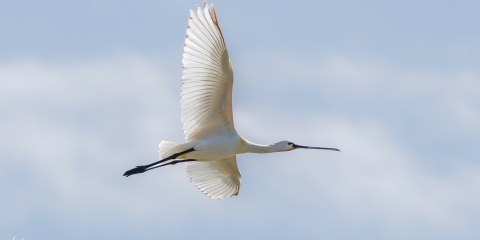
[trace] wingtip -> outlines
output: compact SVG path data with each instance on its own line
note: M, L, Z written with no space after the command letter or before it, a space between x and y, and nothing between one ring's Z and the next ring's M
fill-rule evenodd
M215 25L219 31L222 38L223 38L223 34L219 25L219 24L215 9L213 4L210 4L209 8L208 6L208 13L209 13L212 20Z

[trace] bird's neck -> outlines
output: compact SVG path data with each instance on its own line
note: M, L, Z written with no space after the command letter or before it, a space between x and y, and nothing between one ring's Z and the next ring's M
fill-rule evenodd
M257 144L247 141L246 142L244 152L247 153L266 153L279 152L280 150L274 145L263 145Z

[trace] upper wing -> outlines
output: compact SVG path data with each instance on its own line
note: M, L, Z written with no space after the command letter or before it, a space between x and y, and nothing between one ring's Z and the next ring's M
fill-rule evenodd
M233 74L232 68L230 63L228 53L217 19L213 5L209 6L205 1L203 11L197 4L197 14L191 9L189 19L183 54L183 64L181 98L181 118L183 125L184 133L187 141L198 139L206 136L224 131L234 131L231 100L232 98Z
M229 196L238 195L240 184L241 175L236 162L236 156L227 159L204 162L188 162L186 165L186 170L192 182L194 182L198 189L213 199L213 200L218 199L222 200L224 197Z

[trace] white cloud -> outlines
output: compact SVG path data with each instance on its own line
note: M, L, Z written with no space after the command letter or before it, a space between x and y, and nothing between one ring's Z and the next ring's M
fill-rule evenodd
M0 123L1 191L11 193L11 197L0 200L4 216L0 222L7 229L17 229L48 211L53 217L46 219L42 226L58 225L66 228L56 237L82 232L79 237L89 237L98 232L120 229L104 236L154 236L154 226L174 237L187 225L198 227L181 235L219 231L229 232L239 228L247 229L238 238L248 236L249 230L259 233L278 232L267 236L288 238L290 233L317 237L319 229L334 235L341 232L342 228L319 227L315 223L329 221L338 226L350 227L352 235L373 223L379 236L436 236L437 232L472 238L477 232L474 221L478 220L480 193L479 167L461 155L448 174L439 173L422 164L429 155L405 145L396 133L406 129L398 129L378 112L353 118L346 112L321 112L299 107L294 109L295 115L290 113L288 99L276 98L274 106L262 101L253 107L244 101L246 97L256 97L255 92L238 94L239 104L234 106L237 130L246 138L263 144L287 138L299 143L340 148L343 152L304 151L267 155L241 155L239 159L244 183L239 197L213 202L199 192L188 180L182 167L176 166L125 179L121 175L127 168L156 160L156 146L161 139L179 141L183 139L179 116L178 77L168 71L159 71L160 61L132 55L86 62L55 64L24 61L0 65L0 109L2 113ZM275 64L285 70L275 86L280 91L288 91L291 85L285 84L290 76L297 76L297 83L315 93L323 93L321 89L337 89L327 94L339 99L355 91L358 102L390 101L395 107L402 107L401 99L429 96L438 101L431 101L426 105L435 109L435 115L447 118L439 124L452 123L460 129L478 128L478 97L475 93L479 77L475 73L444 75L437 73L409 72L386 64L360 63L346 58L335 57L316 63L300 65L280 59ZM236 85L262 87L271 83L269 79L262 82L247 78ZM454 134L470 138L474 131L452 130ZM84 224L95 230L84 232L76 224ZM394 96L377 94L389 90ZM448 149L438 149L454 156ZM279 228L285 224L296 228ZM70 216L68 222L58 220Z
M378 111L369 111L359 116L340 110L327 113L312 110L314 96L310 96L304 107L300 104L291 106L300 114L289 115L287 110L271 105L255 112L255 116L248 116L247 109L237 114L237 128L253 133L255 138L266 141L265 136L272 135L281 138L287 136L301 144L314 144L328 147L333 146L343 151L339 156L328 153L295 153L307 159L299 159L290 155L289 159L277 166L279 172L274 173L286 180L281 182L288 188L282 196L302 194L294 197L296 201L312 206L308 199L317 199L311 195L320 195L328 198L338 211L355 220L358 224L373 221L381 225L397 236L412 236L419 226L429 230L440 229L445 233L466 237L473 237L477 231L471 227L473 212L479 213L480 208L479 179L480 169L474 160L476 149L469 153L455 152L456 147L435 149L440 153L451 156L447 175L430 168L424 163L437 156L423 153L423 147L409 148L397 133L408 129L398 129L399 125L388 121L387 114ZM296 84L307 86L311 93L326 94L333 98L370 104L387 103L402 112L400 121L415 121L417 113L422 114L430 126L419 123L411 128L430 128L433 124L438 132L426 131L435 145L442 141L436 137L448 138L446 145L465 144L471 145L480 128L478 119L480 98L474 89L479 89L480 77L474 73L447 74L418 71L409 72L386 64L370 63L360 63L344 57L332 57L319 62L304 62L297 59L286 58L270 64L277 65L276 69L287 69L284 77L274 79L287 87ZM414 132L406 137L414 139L420 136ZM268 81L259 89L266 89L273 81ZM291 192L297 185L303 185L300 189ZM453 142L460 137L462 143ZM408 103L408 110L402 109ZM300 76L293 81L293 76ZM271 187L276 190L281 186ZM262 74L258 71L251 74Z

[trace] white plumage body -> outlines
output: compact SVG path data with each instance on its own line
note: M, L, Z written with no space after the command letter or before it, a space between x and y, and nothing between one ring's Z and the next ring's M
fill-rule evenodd
M160 161L147 165L139 166L124 173L124 177L140 173L159 167L179 162L186 161L186 170L192 182L203 192L213 199L222 199L227 196L237 195L240 188L240 175L235 155L248 152L255 153L266 153L288 151L298 148L315 148L298 145L288 141L283 141L270 145L260 145L252 143L244 139L236 132L233 120L232 105L233 72L226 46L213 5L208 6L205 1L203 9L197 6L196 13L191 9L187 28L182 60L183 64L181 98L181 119L186 140L186 143L179 143L163 141L159 144L159 155ZM316 148L320 149L337 150L328 148Z
M178 150L183 151L192 148L196 150L177 157L177 159L194 159L198 161L206 161L223 159L232 157L237 154L244 153L246 142L237 134L222 134L185 143L181 144ZM159 156L162 158L167 156Z

